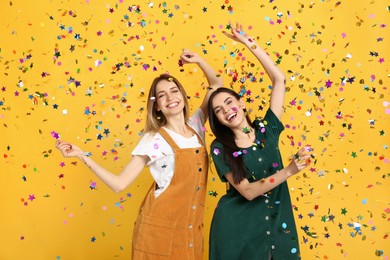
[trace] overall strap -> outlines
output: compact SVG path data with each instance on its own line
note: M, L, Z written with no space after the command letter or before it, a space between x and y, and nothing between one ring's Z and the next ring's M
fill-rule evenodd
M205 146L205 144L201 138L195 130L188 125L186 123L187 128L195 135L197 136L198 140L199 143L203 146Z
M180 149L180 148L169 134L162 126L159 131L159 132L162 136L168 143L172 148L173 149ZM199 143L203 146L205 146L204 142L194 129L193 130L190 126L186 124L187 129L189 129L193 134L197 136L198 140Z
M159 130L159 132L164 139L166 140L173 150L180 149L180 148L175 142L165 129L162 126Z

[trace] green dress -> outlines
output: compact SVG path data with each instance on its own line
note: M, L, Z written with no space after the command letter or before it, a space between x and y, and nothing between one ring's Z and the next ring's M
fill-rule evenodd
M210 243L209 260L269 260L271 255L273 260L281 260L300 259L299 245L297 234L287 182L283 182L268 193L249 201L238 192L232 185L225 195L221 197L213 216L210 233ZM242 156L248 171L247 179L251 182L260 180L273 174L283 168L282 161L278 146L279 136L284 127L270 108L264 118L254 120L253 125L255 129L256 141L251 147L237 151L236 155ZM223 182L228 182L224 176L232 170L223 157L223 145L216 140L212 143L210 151L218 174Z

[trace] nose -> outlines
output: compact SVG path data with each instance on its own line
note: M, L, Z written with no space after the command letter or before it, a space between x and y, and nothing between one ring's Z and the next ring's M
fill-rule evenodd
M170 93L167 93L166 96L167 101L171 100L172 96Z
M223 114L225 114L229 112L230 111L229 107L223 106L222 107Z

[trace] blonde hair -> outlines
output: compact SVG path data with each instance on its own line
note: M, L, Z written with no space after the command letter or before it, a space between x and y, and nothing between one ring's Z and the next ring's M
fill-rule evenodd
M161 111L157 111L156 107L156 103L157 99L156 94L157 85L160 81L165 80L170 82L174 82L178 87L180 91L183 96L184 104L183 115L184 113L185 122L187 122L189 118L189 114L188 99L185 90L180 82L174 77L168 74L162 74L154 79L150 88L147 103L147 113L146 122L145 126L144 133L150 132L155 133L159 131L159 129L167 123L167 121L165 117Z

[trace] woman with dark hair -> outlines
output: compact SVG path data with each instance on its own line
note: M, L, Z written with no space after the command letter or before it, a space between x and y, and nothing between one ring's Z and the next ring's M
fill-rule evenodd
M210 127L216 138L211 145L210 151L216 169L222 181L227 183L227 194L221 197L213 216L210 233L210 260L236 260L240 259L251 260L283 260L300 259L298 237L293 215L288 186L286 180L308 166L310 160L309 149L303 148L296 153L287 167L283 166L278 144L280 134L284 128L281 122L285 90L285 77L267 54L252 38L245 34L240 23L234 27L231 23L231 34L224 33L230 38L245 45L259 61L264 68L272 83L272 89L270 101L270 106L263 119L257 118L252 123L246 111L245 105L240 95L228 88L220 88L211 95L209 101L209 109Z
M175 77L165 74L155 78L150 89L147 104L147 117L143 136L132 153L132 158L119 175L114 174L99 165L85 152L75 145L57 140L56 146L65 157L77 157L83 162L109 187L116 192L120 192L129 186L139 175L145 167L149 166L154 182L141 205L134 228L132 246L132 260L147 259L173 259L200 260L203 256L203 217L208 169L208 157L205 145L205 136L203 128L208 116L207 111L208 99L213 90L222 85L222 80L208 64L196 53L184 51L181 56L182 63L195 63L202 69L210 86L200 107L189 117L190 110L185 89Z

